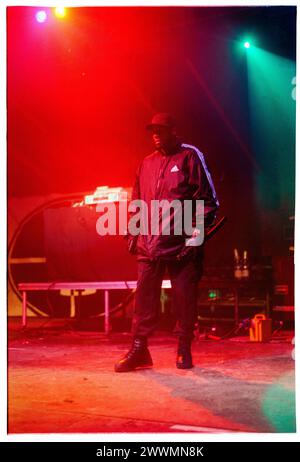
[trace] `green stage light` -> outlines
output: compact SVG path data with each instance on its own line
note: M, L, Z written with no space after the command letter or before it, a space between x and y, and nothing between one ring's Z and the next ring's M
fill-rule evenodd
M247 42L244 42L244 47L248 49L252 46L251 45L249 41L245 41Z
M247 65L248 77L249 124L250 130L251 150L260 167L253 177L255 198L261 214L266 211L275 212L283 203L290 209L294 207L295 184L293 173L295 169L295 115L296 107L292 92L293 88L292 82L296 72L296 65L295 61L259 48L251 41L251 51L243 49Z

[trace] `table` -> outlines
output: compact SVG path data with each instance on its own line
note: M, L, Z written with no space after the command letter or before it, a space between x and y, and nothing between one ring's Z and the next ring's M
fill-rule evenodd
M137 285L137 281L103 281L99 282L43 282L39 283L35 282L31 283L19 283L18 288L22 293L22 324L25 328L27 324L27 291L33 291L64 290L71 290L69 291L90 289L103 290L104 292L104 296L105 318L104 317L105 333L109 334L109 325L110 321L109 316L109 291L114 290L135 289ZM163 280L162 284L162 288L165 289L171 288L171 284L170 280Z
M99 282L45 282L19 283L18 288L22 293L22 324L25 328L27 324L27 292L30 291L67 290L73 291L77 290L94 289L104 291L104 305L105 309L104 314L104 325L105 333L108 334L110 330L109 296L109 291L114 290L135 289L137 286L137 281L103 281ZM247 282L235 280L209 279L203 278L199 283L199 288L214 289L218 289L227 288L233 291L234 297L234 319L237 327L239 323L239 290L247 286ZM269 318L270 308L270 299L268 286L266 286L266 293L265 306L267 315ZM170 280L162 280L162 289L171 289L171 284Z

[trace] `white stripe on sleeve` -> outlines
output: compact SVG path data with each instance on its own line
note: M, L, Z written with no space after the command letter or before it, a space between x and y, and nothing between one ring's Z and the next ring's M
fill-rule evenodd
M216 202L217 206L219 206L219 202L217 198L216 193L212 179L209 171L205 162L204 156L202 152L197 148L195 146L183 143L182 142L182 147L187 148L193 149L197 154L201 162L207 177L207 179L209 183L213 193L213 196Z

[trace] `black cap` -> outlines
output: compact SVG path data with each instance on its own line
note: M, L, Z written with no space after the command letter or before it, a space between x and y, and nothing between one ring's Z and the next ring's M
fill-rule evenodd
M151 123L147 124L146 127L147 130L151 130L153 127L160 126L170 128L172 128L176 126L175 120L171 114L167 113L156 113L152 118Z

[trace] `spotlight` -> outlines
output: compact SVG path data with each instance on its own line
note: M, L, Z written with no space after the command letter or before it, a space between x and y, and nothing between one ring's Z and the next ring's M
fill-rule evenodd
M249 49L251 45L249 41L245 41L247 42L244 42L244 46L245 48Z
M47 13L43 10L41 10L37 12L35 16L37 21L37 22L42 23L44 23L47 19Z
M56 7L55 10L55 15L59 18L64 18L66 15L66 8L64 7Z

